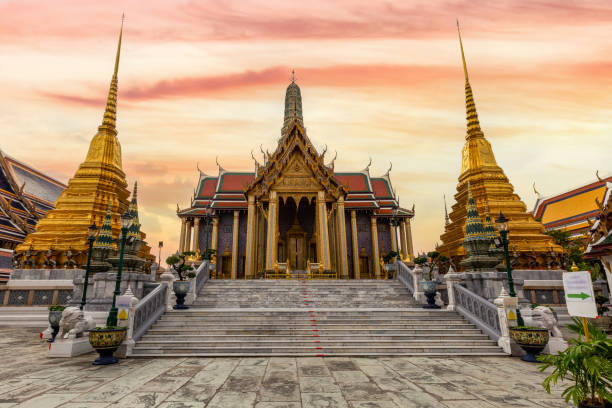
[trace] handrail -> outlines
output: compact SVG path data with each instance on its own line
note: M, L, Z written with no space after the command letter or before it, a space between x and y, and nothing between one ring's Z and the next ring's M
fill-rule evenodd
M399 266L397 269L396 279L403 283L411 294L414 294L414 277L410 268L403 262L400 261L396 262Z
M141 300L134 308L134 318L132 330L132 340L138 340L143 335L145 331L149 329L166 310L166 299L168 288L168 284L164 282L160 284Z
M452 284L453 288L455 292L456 310L468 320L476 325L492 339L497 341L501 335L501 330L500 326L497 306L484 298L472 292L466 288L458 284Z

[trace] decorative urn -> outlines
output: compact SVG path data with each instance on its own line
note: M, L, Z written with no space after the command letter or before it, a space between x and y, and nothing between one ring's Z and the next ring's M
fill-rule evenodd
M99 358L94 361L93 365L103 365L114 364L118 362L118 359L113 355L125 338L127 329L126 327L103 327L94 329L89 332L89 341L92 346L99 354Z
M422 280L420 283L421 289L425 295L427 299L427 305L423 306L423 308L430 309L440 309L440 307L435 304L435 298L437 291L437 283L434 281L426 280Z
M178 280L173 282L173 290L176 296L176 305L173 306L174 309L188 309L189 307L184 304L186 296L190 288L190 281L186 280L180 281L182 280Z
M49 309L48 320L49 324L53 330L50 337L47 341L50 343L54 341L59 331L61 318L64 308L63 306L51 306Z
M539 362L536 357L546 346L549 340L549 331L547 328L525 327L510 327L509 329L511 337L526 353L521 359L528 362Z

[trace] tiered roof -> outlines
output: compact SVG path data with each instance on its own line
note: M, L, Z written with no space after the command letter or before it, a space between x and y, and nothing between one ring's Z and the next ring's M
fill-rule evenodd
M22 242L27 234L33 231L37 221L45 216L48 211L54 208L54 203L57 198L66 187L64 184L50 177L22 162L5 154L0 149L0 240L17 244Z
M200 172L193 200L190 207L177 213L181 216L190 216L205 215L208 207L217 210L238 210L247 208L246 196L244 190L255 178L255 172L238 172L228 171L219 166L219 172L217 176L213 176ZM389 174L379 177L371 177L368 168L358 172L342 172L332 173L347 190L345 201L345 209L358 210L371 210L379 216L391 216L394 206L400 205L393 189ZM398 216L413 216L413 210L399 208Z

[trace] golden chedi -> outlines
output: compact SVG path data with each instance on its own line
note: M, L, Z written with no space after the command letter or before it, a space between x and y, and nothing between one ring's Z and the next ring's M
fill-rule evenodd
M16 257L21 268L70 268L82 266L86 263L88 244L88 227L95 222L98 228L102 225L109 203L113 236L118 237L120 233L120 216L129 206L127 184L122 168L121 147L117 137L116 122L118 82L118 73L123 25L122 23L117 49L114 69L102 122L96 134L91 141L85 161L80 165L73 178L69 179L68 186L57 199L54 210L49 211L45 218L39 221L34 232L29 234L23 243L16 248ZM150 258L150 248L146 247L142 254Z
M479 212L484 213L487 206L490 214L496 218L500 211L509 219L509 236L511 261L514 268L543 269L559 269L564 262L561 246L555 245L550 236L544 234L544 227L540 222L536 221L514 190L507 177L497 163L490 144L481 130L470 83L460 34L459 38L465 79L467 126L466 142L462 151L462 164L455 197L455 203L449 216L451 221L445 226L445 231L441 236L442 243L437 250L452 259L454 265L459 265L466 253L463 246L465 226L467 216L468 182L471 186L471 190Z

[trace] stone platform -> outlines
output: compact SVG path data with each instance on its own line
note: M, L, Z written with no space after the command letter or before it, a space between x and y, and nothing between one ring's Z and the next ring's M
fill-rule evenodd
M359 358L197 358L144 358L124 360L113 366L93 366L94 353L63 360L46 358L47 345L39 340L37 331L17 328L0 330L0 407L91 408L119 407L124 408L158 407L163 408L401 408L469 408L520 407L543 408L570 407L561 397L561 387L554 387L552 395L547 394L540 385L545 376L537 370L538 366L510 357L448 358L404 357Z

